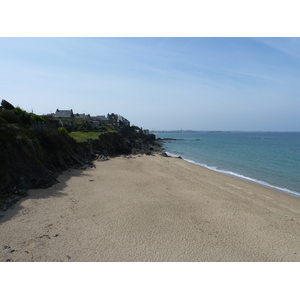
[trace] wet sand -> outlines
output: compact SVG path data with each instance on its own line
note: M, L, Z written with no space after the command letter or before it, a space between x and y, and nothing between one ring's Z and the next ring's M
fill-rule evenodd
M16 207L5 212L0 212L0 261L88 261L92 262L125 261L153 262L160 261L186 262L199 261L300 261L300 199L253 183L212 171L177 158L143 155L145 156L119 157L103 162L96 162L96 168L84 170L73 170L65 172L58 178L59 183L47 189L30 190L27 197L17 203Z

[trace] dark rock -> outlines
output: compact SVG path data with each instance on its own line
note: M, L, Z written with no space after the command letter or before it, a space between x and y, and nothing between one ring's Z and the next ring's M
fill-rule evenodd
M163 152L162 154L161 152L161 156L165 157L169 157L170 156L166 154L168 153Z
M3 99L2 98L1 105L5 110L14 110L15 108L12 104L7 101Z
M3 246L3 250L9 253L12 253L16 251L13 249L12 250L10 246Z
M12 204L15 200L12 198L8 199L4 202L7 204Z
M106 161L110 159L106 156L102 154L98 157L98 159L96 160L101 161Z
M26 190L24 189L19 189L18 192L19 195L24 196L26 195Z

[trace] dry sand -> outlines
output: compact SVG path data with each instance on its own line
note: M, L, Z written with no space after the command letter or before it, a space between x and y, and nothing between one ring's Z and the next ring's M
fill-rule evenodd
M59 177L59 183L45 190L30 190L29 195L18 203L15 208L0 213L0 261L141 261L200 261L300 261L300 199L271 189L209 170L177 158L157 156L136 156L132 158L120 157L103 162L96 162L96 169L67 171Z

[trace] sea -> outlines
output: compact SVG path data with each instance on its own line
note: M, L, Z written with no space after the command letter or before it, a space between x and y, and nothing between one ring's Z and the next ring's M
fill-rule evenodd
M263 185L292 195L300 198L300 132L234 132L195 131L191 132L165 132L155 133L156 138L164 139L168 138L176 140L164 140L164 147L167 154L171 156L179 156L187 161L210 169L219 172Z

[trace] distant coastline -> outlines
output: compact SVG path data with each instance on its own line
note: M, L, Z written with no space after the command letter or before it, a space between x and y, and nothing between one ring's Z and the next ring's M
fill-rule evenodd
M236 133L298 133L300 132L299 130L295 131L280 131L274 130L276 131L264 130L253 130L255 131L247 130L149 130L149 133L153 134L168 133L231 133L229 132Z
M168 133L192 133L203 132L212 133L227 132L231 132L229 131L217 131L201 130L151 130L149 131L151 134Z

